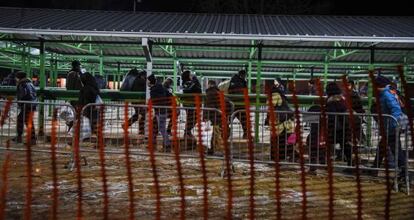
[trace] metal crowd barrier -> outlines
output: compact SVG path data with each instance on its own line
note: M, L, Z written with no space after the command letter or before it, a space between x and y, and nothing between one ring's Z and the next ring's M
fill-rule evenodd
M0 100L1 117L4 121L4 123L0 129L0 148L5 149L8 142L16 144L20 149L19 144L23 144L30 139L33 146L33 151L40 151L45 150L50 147L52 128L53 115L55 114L56 118L56 137L58 145L57 149L64 149L66 145L71 143L73 140L73 130L70 129L70 123L75 116L73 107L69 104L57 102L38 102L12 101ZM32 134L30 138L27 138L27 127L31 124L32 128Z
M300 128L301 138L304 148L304 164L312 169L326 167L326 161L327 151L329 149L334 168L347 172L351 172L355 167L356 159L354 155L352 141L352 134L356 135L359 158L360 169L370 174L374 171L384 171L384 163L380 156L378 147L381 139L379 126L377 122L377 115L371 114L354 114L356 130L352 133L348 113L327 113L327 121L328 137L330 145L325 150L320 143L321 125L320 120L321 114L318 112L308 112L300 111ZM275 111L275 116L277 120L275 121L277 137L272 140L271 135L271 128L267 110L259 110L251 109L250 116L246 116L246 110L239 110L234 112L231 117L231 126L230 141L232 160L234 161L249 162L248 129L251 133L251 139L253 143L253 160L257 163L275 163L276 150L278 149L279 160L280 164L299 164L300 151L296 142L295 123L294 112L286 111ZM390 129L389 125L392 121L398 124L397 120L390 115L383 115L383 120L387 121L385 130L387 134L386 143L388 147L388 151L389 161L393 161L394 163L389 162L389 169L394 172L394 188L398 188L399 167L397 162L401 154L395 153L401 150L407 157L405 166L409 168L408 159L408 140L407 135L400 135L400 129L398 125L396 129ZM409 178L408 169L406 169L405 177L406 177L407 192L409 192ZM372 132L371 136L367 136L367 123L372 122L371 126ZM246 128L248 118L250 118L250 129ZM257 133L254 129L260 129Z
M244 110L235 111L229 118L229 122L222 123L221 113L218 109L200 107L201 117L197 119L196 107L176 107L177 114L175 124L177 133L176 141L181 157L199 157L198 146L204 145L206 157L224 159L224 150L222 130L225 126L229 126L229 139L231 150L231 157L233 161L245 162L249 160L247 137L244 133L247 118ZM149 133L149 113L147 105L135 105L115 104L90 104L82 108L79 134L80 138L80 152L97 152L99 135L97 128L99 117L103 116L102 135L105 146L105 153L123 153L125 138L123 124L127 124L128 135L131 154L142 155L148 155ZM71 105L64 103L44 102L10 102L9 111L5 111L8 101L1 100L0 104L1 114L8 113L0 116L6 120L0 130L0 149L19 150L25 150L21 145L8 146L7 142L17 135L17 128L19 123L23 125L22 142L26 141L26 134L27 114L33 111L33 124L36 140L36 146L32 147L32 151L50 153L52 119L55 112L56 118L56 129L57 149L59 153L72 154L76 121L75 110ZM278 145L279 153L280 164L298 164L299 154L295 141L293 112L275 112L278 120L286 123L277 123L278 140L271 140L270 122L267 118L267 109L251 110L250 120L251 134L254 143L253 154L255 162L264 163L274 163L274 150ZM384 164L377 158L380 139L379 127L376 122L377 116L372 114L355 114L355 123L360 125L357 133L359 158L362 170L384 170ZM351 140L352 132L346 129L349 115L345 113L327 113L332 125L328 125L331 141L330 147L334 168L355 168L355 160ZM304 157L306 165L310 167L326 167L326 149L319 148L320 112L300 112L301 124L301 137L305 147ZM156 154L171 156L173 136L172 107L153 106L151 113L154 138L153 144ZM411 147L411 139L408 130L403 128L404 132L399 139L400 129L397 125L394 138L386 138L388 146L394 146L394 152L398 152L401 147L406 157L406 181L409 188L409 171L413 170L409 163ZM394 161L394 179L396 184L399 171L398 163ZM372 135L367 137L367 122L371 122ZM160 116L164 121L164 130L157 127ZM398 124L392 116L384 115L384 121L394 121ZM389 152L388 155L395 155L393 160L398 161L399 154ZM74 168L73 160L69 165L70 170ZM391 131L386 127L386 132Z
M126 123L128 133L130 153L148 155L149 133L149 123L152 122L153 142L154 148L157 153L171 156L174 132L172 110L172 106L152 106L151 119L149 114L148 105L137 105L131 104L127 106L124 104L89 104L84 106L81 112L81 123L80 127L81 151L97 149L99 136L98 129L100 116L104 119L102 134L107 152L123 152L123 147L125 143L124 126ZM198 130L196 107L182 107L176 106L176 130L177 146L181 155L190 157L198 155L199 134L201 137L201 143L206 149L207 156L211 156L218 155L214 151L212 142L217 141L213 137L213 131L221 122L221 114L219 110L211 108L201 108L201 131Z

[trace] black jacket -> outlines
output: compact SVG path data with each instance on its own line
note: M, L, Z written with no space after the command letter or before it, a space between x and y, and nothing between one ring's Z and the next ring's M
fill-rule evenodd
M201 85L199 81L195 75L190 81L184 82L183 87L183 93L187 94L196 93L202 93L201 89Z
M100 75L96 75L95 78L97 84L99 89L106 89L108 88L106 79L102 76Z
M192 80L184 82L183 85L183 93L186 94L198 94L202 93L201 89L201 85L196 76L195 75L192 79ZM184 101L184 105L187 106L192 106L195 102L194 96L185 96L180 99L183 101Z
M169 106L170 101L170 97L168 97L166 89L159 83L156 83L154 86L150 87L150 95L152 102L153 106ZM156 112L159 112L158 111L163 114L167 112L167 109L162 108L160 109L156 109Z
M327 124L329 142L330 144L350 142L351 138L351 134L348 116L347 114L343 115L328 115L328 126ZM345 99L340 95L334 95L329 97L328 98L326 104L326 113L347 113L347 109Z
M243 94L243 89L247 88L247 81L239 76L238 73L231 78L229 87L228 92L229 90L229 94Z
M37 97L36 90L34 86L30 80L26 78L26 79L21 80L17 85L17 89L16 94L18 102L19 101L33 101L33 102L37 101ZM23 103L19 104L19 107L31 107L33 111L36 106L34 105L21 104Z
M66 89L69 90L80 90L82 88L82 84L80 78L80 73L76 71L72 70L67 74L66 81Z
M246 80L242 78L237 74L231 78L230 83L228 90L228 92L229 94L242 95L244 94L244 89L248 88L247 87L247 83ZM244 102L244 97L232 97L231 100L236 103L234 104L238 107L234 108L237 109L244 108L244 106L241 106L240 103Z
M356 91L352 91L351 95L352 103L352 107L355 112L360 113L365 113L365 109L364 111L362 101L359 95Z
M83 85L83 86L80 91L80 97L79 95L78 105L82 106L82 107L88 104L97 102L96 101L96 99L99 94L99 89L94 77L90 74L86 73L81 76L81 81ZM84 112L84 116L89 117L91 117L92 113L96 113L96 109L94 105L93 107L87 108Z
M140 77L136 77L134 81L133 82L132 86L131 91L140 92L146 92L147 82L147 80Z
M92 103L95 103L97 96L98 94L99 96L99 90L96 88L92 86L88 85L84 85L84 87L82 87L80 91L80 95L78 100L78 104L82 106Z

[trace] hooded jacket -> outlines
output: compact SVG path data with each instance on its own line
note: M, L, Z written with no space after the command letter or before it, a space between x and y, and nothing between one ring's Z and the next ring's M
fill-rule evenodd
M403 116L403 112L400 105L399 101L395 95L391 93L391 89L390 86L386 86L385 88L380 94L381 109L383 114L387 114L391 115L398 120ZM384 120L385 127L390 129L394 129L397 125L397 123L393 120Z
M186 94L200 94L202 93L201 89L201 85L199 81L196 76L193 76L190 80L183 83L183 93ZM183 104L187 106L189 105L192 106L195 101L194 98L194 96L185 96L180 99L185 102Z
M79 101L79 105L83 106L91 103L95 103L97 96L98 94L99 96L99 89L97 84L93 76L87 73L86 73L81 77L81 81L83 85L83 86L80 91Z
M81 76L80 72L76 71L72 69L67 75L66 80L66 89L69 90L80 90L82 87L82 83L80 78Z
M18 102L19 101L33 101L31 102L37 101L37 97L36 90L30 79L24 78L18 83L16 88L17 88L16 94ZM20 103L19 102L19 107L24 107L25 105L26 104ZM31 104L32 108L35 108L35 106ZM27 103L26 106L27 108Z

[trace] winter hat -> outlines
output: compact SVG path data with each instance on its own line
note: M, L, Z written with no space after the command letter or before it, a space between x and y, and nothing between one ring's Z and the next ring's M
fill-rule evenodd
M332 82L328 84L326 88L326 93L328 96L339 95L342 93L340 88L339 87L335 82Z
M16 73L16 78L21 79L28 77L27 76L27 74L25 72L21 71L20 71Z
M378 75L375 79L375 81L378 87L381 88L382 88L392 83L392 81L385 77L381 75Z
M182 78L182 80L184 83L191 80L191 72L188 70L187 70L183 72L181 76Z
M242 70L239 70L238 74L240 75L238 76L244 77L248 74L246 72L243 68Z
M157 79L156 78L154 74L151 74L151 75L147 77L147 79L150 83L151 84L156 84Z
M75 60L73 61L72 62L72 67L76 67L81 65L80 61L76 60Z

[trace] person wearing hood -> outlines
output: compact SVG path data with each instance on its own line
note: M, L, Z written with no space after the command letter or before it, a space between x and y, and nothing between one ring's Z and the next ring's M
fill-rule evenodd
M210 121L213 127L213 131L211 141L211 146L207 152L209 155L213 155L215 150L220 149L224 154L223 143L222 126L221 114L206 110L203 113L203 117L205 121ZM221 112L220 91L215 81L211 80L208 83L208 87L205 92L206 95L204 103L204 107L216 109ZM228 134L230 131L230 127L228 122L230 120L233 106L233 103L226 97L224 97L224 101L226 113L226 117L228 121L225 122L225 126L227 126Z
M343 160L342 159L344 155L348 165L348 166L352 166L352 156L351 133L348 115L328 115L328 123L327 127L328 131L328 143L334 147L339 144L340 149L335 149L337 159ZM326 89L327 99L325 104L327 113L346 113L348 112L345 99L339 86L334 82L332 82L327 85Z
M202 93L201 89L201 85L197 77L188 70L187 70L182 73L183 93L187 95L191 95L192 96L183 97L182 99L184 102L183 106L186 107L194 107L194 96ZM196 124L195 111L194 109L186 109L186 117L185 130L184 132L187 137L191 137L192 138L194 137L191 132L195 125Z
M80 77L82 87L80 90L80 95L78 101L78 103L79 107L83 107L89 104L97 103L96 102L98 94L99 96L100 91L96 82L94 76L87 72ZM87 117L89 119L92 131L92 132L96 132L96 127L98 119L98 111L95 106L88 106L83 112L83 116Z
M81 64L78 60L74 60L71 64L72 68L71 69L67 74L66 79L66 89L72 91L70 90L80 91L82 87L81 77L82 73L81 68ZM78 104L77 101L72 100L70 103L75 109ZM72 121L68 121L67 124L69 131L72 127L74 122Z
M120 90L125 91L140 92L145 94L147 87L147 80L146 71L138 71L138 70L134 68L129 71L124 81L123 82ZM134 107L135 113L129 118L128 122L128 126L130 126L136 122L137 120L138 122L139 134L144 136L145 130L145 129L146 107ZM141 103L132 103L135 104L143 104Z
M365 113L365 110L363 108L363 106L361 98L355 86L355 82L352 80L348 80L348 88L351 93L351 97L352 105L353 110L357 113L361 113L361 114Z
M68 72L66 79L66 89L69 90L80 90L82 87L81 79L80 78L82 74L81 71L81 64L78 60L74 60L71 64L72 65L72 69Z
M153 73L147 78L148 82L148 85L150 89L150 97L152 101L153 106L160 106L161 108L154 108L154 112L155 112L154 116L157 122L157 126L154 126L153 138L154 142L152 143L156 143L156 138L159 131L163 138L163 149L167 152L171 151L171 145L169 137L166 126L167 112L168 114L167 108L162 108L169 106L170 101L166 90L161 83L158 82Z
M243 95L244 90L247 89L247 83L246 78L247 74L245 70L241 70L231 78L230 83L228 90L229 95L230 94L239 95ZM239 112L241 113L235 115L235 117L239 120L243 130L243 138L246 139L247 137L247 117L245 112ZM244 98L242 97L233 97L232 96L231 101L235 103L235 106L234 111L243 110L245 110L245 106L240 104L240 103L244 103Z
M279 159L287 159L287 157L296 158L296 153L292 144L288 143L288 139L294 132L294 119L293 113L286 113L292 111L289 106L287 98L285 94L284 87L280 79L276 79L268 88L268 94L271 93L272 103L274 107L274 111L276 112L276 119L275 124L277 127L278 137L277 141L271 139L271 159L274 159L276 149L279 148ZM271 118L268 111L265 121L265 125L269 125L272 123L268 120ZM267 99L267 101L267 107L269 104Z
M36 138L35 127L33 121L33 117L29 121L31 113L33 116L33 112L36 111L36 104L22 103L18 103L19 113L17 117L17 136L12 140L17 143L22 143L22 137L24 130L24 125L28 126L31 125L31 144L34 145L36 144ZM37 96L35 88L31 80L27 78L27 74L21 71L16 73L17 91L16 90L17 101L24 101L37 102Z
M392 81L387 78L383 76L377 76L375 79L380 98L380 107L383 114L387 114L393 116L398 122L398 123L394 120L392 120L388 117L383 118L384 126L386 130L386 136L382 138L383 143L387 144L386 148L388 153L387 155L389 167L392 168L397 165L400 169L399 177L401 182L405 182L406 159L406 155L401 147L400 134L401 133L397 133L397 125L404 129L408 123L407 117L403 111L404 104L396 91L391 85ZM374 166L380 167L383 157L384 159L384 153L378 150L377 155L375 159ZM396 144L398 145L398 152L395 152ZM398 153L398 161L395 161L395 159ZM379 113L375 111L374 113Z

